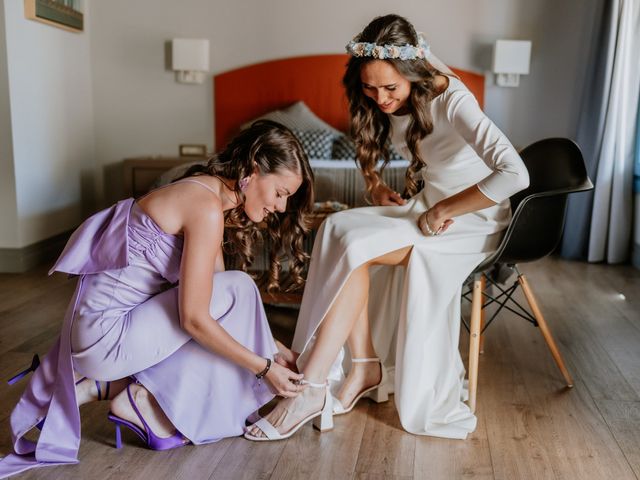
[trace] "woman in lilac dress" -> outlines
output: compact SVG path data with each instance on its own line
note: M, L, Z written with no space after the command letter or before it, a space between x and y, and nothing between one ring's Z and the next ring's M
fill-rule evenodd
M128 198L86 220L73 235L52 270L80 276L64 320L60 337L34 372L10 419L14 452L0 460L0 478L37 466L76 463L80 437L79 405L95 400L111 399L110 420L116 424L118 447L120 425L134 430L154 450L173 448L189 443L199 444L242 434L246 418L275 396L294 397L304 389L300 375L290 369L291 352L273 341L255 283L242 271L223 271L223 243L247 265L259 222L266 222L269 236L292 258L292 274L299 279L305 256L300 242L307 230L304 217L313 207L313 180L308 161L297 139L288 129L274 122L259 121L243 132L205 166L192 167L181 179L136 201ZM35 426L42 430L36 444L23 436ZM272 258L272 284L277 284L278 258Z

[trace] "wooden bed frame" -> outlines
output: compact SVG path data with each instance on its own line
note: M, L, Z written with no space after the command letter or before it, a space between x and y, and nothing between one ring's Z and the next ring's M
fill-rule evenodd
M348 107L342 84L342 79L349 56L344 54L306 56L268 61L239 68L214 76L213 81L214 92L215 150L220 150L238 132L241 125L270 111L284 108L300 100L304 101L316 115L342 132L348 129ZM476 97L482 108L484 100L484 75L473 72L452 68Z

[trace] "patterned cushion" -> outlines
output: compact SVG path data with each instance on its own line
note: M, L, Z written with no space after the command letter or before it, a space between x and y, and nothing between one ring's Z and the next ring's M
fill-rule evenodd
M338 160L351 160L355 159L356 155L356 151L354 142L350 138L345 135L341 135L336 137L333 143L331 153L331 158Z
M356 156L356 150L354 142L350 138L345 135L341 135L336 137L332 147L331 156L332 159L341 160L353 160ZM394 147L391 142L388 142L389 154L390 161L399 160L404 160L404 158Z
M331 155L332 145L334 142L335 133L327 130L293 130L294 133L298 138L308 157L312 159L328 159L332 158Z
M404 160L404 158L398 151L390 141L388 145L389 147L389 155L390 161L399 160Z
M248 128L253 122L259 119L269 119L280 123L293 130L305 131L316 130L326 130L336 135L342 134L330 125L315 115L303 101L299 101L284 109L272 111L242 125L242 129Z

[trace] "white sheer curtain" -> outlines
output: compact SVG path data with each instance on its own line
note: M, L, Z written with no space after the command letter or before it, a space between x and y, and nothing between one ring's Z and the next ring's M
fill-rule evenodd
M612 0L608 45L607 63L601 66L608 73L603 99L606 104L598 123L597 133L600 137L596 181L589 239L588 260L615 263L627 261L630 251L633 216L633 179L637 112L640 87L640 0Z

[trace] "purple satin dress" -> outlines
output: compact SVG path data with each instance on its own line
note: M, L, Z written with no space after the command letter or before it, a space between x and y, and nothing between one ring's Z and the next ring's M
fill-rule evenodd
M273 394L248 371L200 346L180 328L178 312L178 286L182 241L180 236L166 234L131 198L89 217L74 233L50 273L57 271L79 275L77 286L65 316L60 336L31 378L10 419L14 451L0 460L0 479L34 467L76 463L80 439L80 420L74 385L74 369L92 379L111 380L132 375L152 393L176 428L195 444L213 442L223 438L242 434L246 417L273 398ZM257 288L251 278L243 272L229 271L215 274L210 313L230 335L247 348L264 357L273 357L277 349L270 331ZM22 436L46 417L37 444Z

